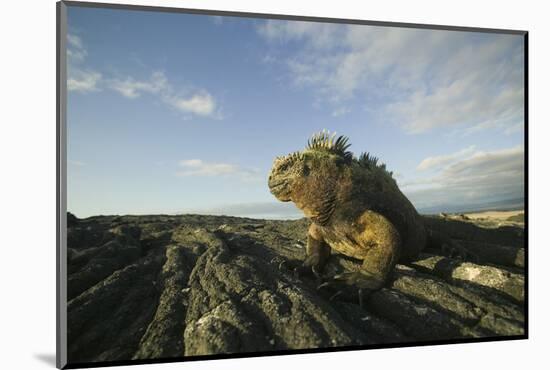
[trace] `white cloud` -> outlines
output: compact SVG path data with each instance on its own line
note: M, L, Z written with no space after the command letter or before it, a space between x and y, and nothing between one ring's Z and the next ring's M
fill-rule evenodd
M423 159L417 167L418 170L423 171L430 169L437 168L455 161L459 159L463 159L466 156L474 152L475 146L471 146L461 150L457 152L445 155L430 157Z
M178 163L182 169L178 174L181 176L216 176L235 173L238 171L238 167L234 165L226 163L212 163L204 162L199 159L193 159L189 160L183 160Z
M215 25L222 25L223 23L223 17L221 16L210 16L210 18Z
M258 26L258 32L264 37L269 40L283 43L289 41L294 41L306 39L311 42L314 47L321 48L328 48L335 45L338 41L338 37L334 33L334 29L331 24L310 22L268 20Z
M176 93L174 88L168 81L164 73L160 71L153 72L149 80L137 80L131 77L113 79L108 82L108 87L119 93L126 98L133 99L140 97L144 93L159 96L164 103L184 113L189 113L197 116L221 119L221 114L217 108L217 103L213 96L204 89L195 91L191 93L181 94Z
M79 36L72 34L67 34L67 41L69 46L80 49L84 49L83 46L81 39Z
M187 98L182 98L174 96L167 97L167 101L168 101L170 105L183 112L187 112L195 114L201 116L214 116L216 112L216 103L213 97L209 93L202 91L191 96Z
M99 85L102 79L102 74L91 69L83 69L81 66L87 56L87 51L84 46L80 37L69 33L67 36L67 67L68 71L67 84L67 89L70 91L87 93L88 92L100 91Z
M433 176L416 179L399 183L402 189L418 207L429 207L444 204L455 204L482 203L500 199L507 199L522 198L524 194L524 146L518 146L510 148L492 151L481 151L473 152L469 147L463 151L445 156L433 157L434 161L425 160L420 163L426 163L427 168L440 168ZM437 161L438 157L441 161Z
M182 160L178 162L180 169L176 173L177 176L185 177L192 176L210 177L217 176L234 175L245 181L255 181L263 179L258 170L244 168L234 164L219 162L208 162L198 159L189 159L185 160Z
M92 92L101 90L98 86L102 78L101 74L95 71L91 70L81 70L77 69L72 71L69 75L67 82L67 87L69 91L86 92Z
M67 34L67 55L69 63L81 62L85 59L87 55L87 51L84 47L81 38L76 35L72 34Z
M105 88L112 90L124 97L130 99L135 99L145 94L156 96L165 104L183 113L202 117L218 119L223 118L215 98L206 89L195 89L188 87L177 89L169 82L163 71L154 71L149 79L142 80L129 76L113 76L106 79L101 73L89 68L82 68L88 53L81 38L75 35L67 34L68 46L67 50L68 60L68 75L67 86L69 91L85 93L101 91Z
M139 97L143 91L152 94L157 94L169 89L167 80L163 72L155 71L152 75L149 81L138 81L131 77L128 77L122 80L120 79L114 79L109 82L109 87L124 96L131 99Z
M82 167L86 165L87 164L81 161L73 160L69 160L66 162L70 165L78 167Z
M503 131L523 120L523 75L524 71L522 37L515 35L477 34L466 32L414 29L269 20L258 27L258 33L275 48L292 43L300 43L295 47L286 49L284 62L292 80L298 86L312 87L316 97L328 103L333 112L353 100L374 108L380 120L399 124L410 133L419 133L438 128L458 127L474 130L496 128Z
M525 126L523 122L518 122L506 128L504 132L506 135L510 135L514 133L521 132L525 129Z
M352 111L350 109L346 107L342 107L336 109L331 113L333 117L340 117L345 115Z

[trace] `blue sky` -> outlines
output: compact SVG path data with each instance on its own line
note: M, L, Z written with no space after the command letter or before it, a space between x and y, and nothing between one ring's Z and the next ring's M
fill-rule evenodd
M68 209L80 217L102 214L199 213L274 218L294 218L300 215L291 204L278 203L267 190L266 179L274 157L303 148L309 136L322 128L348 136L355 154L366 150L381 158L395 174L402 189L419 209L491 202L523 197L524 63L523 36L273 20L68 7Z

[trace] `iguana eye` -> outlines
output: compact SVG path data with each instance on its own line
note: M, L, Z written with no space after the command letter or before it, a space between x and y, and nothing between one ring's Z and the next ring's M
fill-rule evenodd
M284 162L279 166L279 170L282 171L286 171L289 167L290 163L287 161L285 162Z

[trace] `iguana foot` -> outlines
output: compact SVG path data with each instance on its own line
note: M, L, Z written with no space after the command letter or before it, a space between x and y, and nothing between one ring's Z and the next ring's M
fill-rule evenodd
M373 275L360 271L362 272L356 271L358 272L345 272L334 276L335 280L344 282L347 285L358 287L359 289L376 290L382 287L383 281Z
M384 282L379 278L364 271L358 271L356 272L348 272L337 275L334 278L337 280L343 281L346 285L351 285L357 288L358 303L361 308L364 308L364 302L367 297L372 293L382 287Z
M322 275L317 269L315 266L309 266L305 264L303 264L293 269L294 278L296 279L300 279L305 276L312 276L314 277L317 284L321 284L323 280L323 276Z
M329 301L333 301L338 297L342 296L345 292L340 288L342 288L341 283L333 280L331 281L327 281L323 282L317 286L317 290L320 291L325 291L329 294Z
M301 266L299 266L294 269L295 276L299 277L300 276L312 274L318 279L322 279L321 266L320 259L319 255L309 255L305 260Z
M278 257L274 257L269 263L276 265L279 271L284 271L293 273L293 274L296 279L300 279L300 277L305 276L313 275L319 285L322 281L322 276L320 272L313 266L308 266L303 264L296 266L295 261L289 261L283 258Z
M330 294L329 299L331 301L338 297L352 301L356 299L360 307L363 308L365 299L373 292L381 287L381 284L379 279L372 278L360 272L347 272L333 276L332 280L323 282L317 286L317 290L322 291L320 290L326 291ZM357 291L357 297L355 294Z
M298 278L302 276L312 275L316 277L317 279L321 279L322 278L322 274L314 267L316 266L310 266L303 264L300 266L296 267L293 269L295 277Z

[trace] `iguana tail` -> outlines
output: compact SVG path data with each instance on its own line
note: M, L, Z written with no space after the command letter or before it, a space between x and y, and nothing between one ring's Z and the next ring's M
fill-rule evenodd
M464 260L468 260L477 261L477 255L476 255L458 243L451 239L449 235L443 232L429 228L426 228L427 234L427 242L426 249L439 250L444 255L451 258L456 258Z

